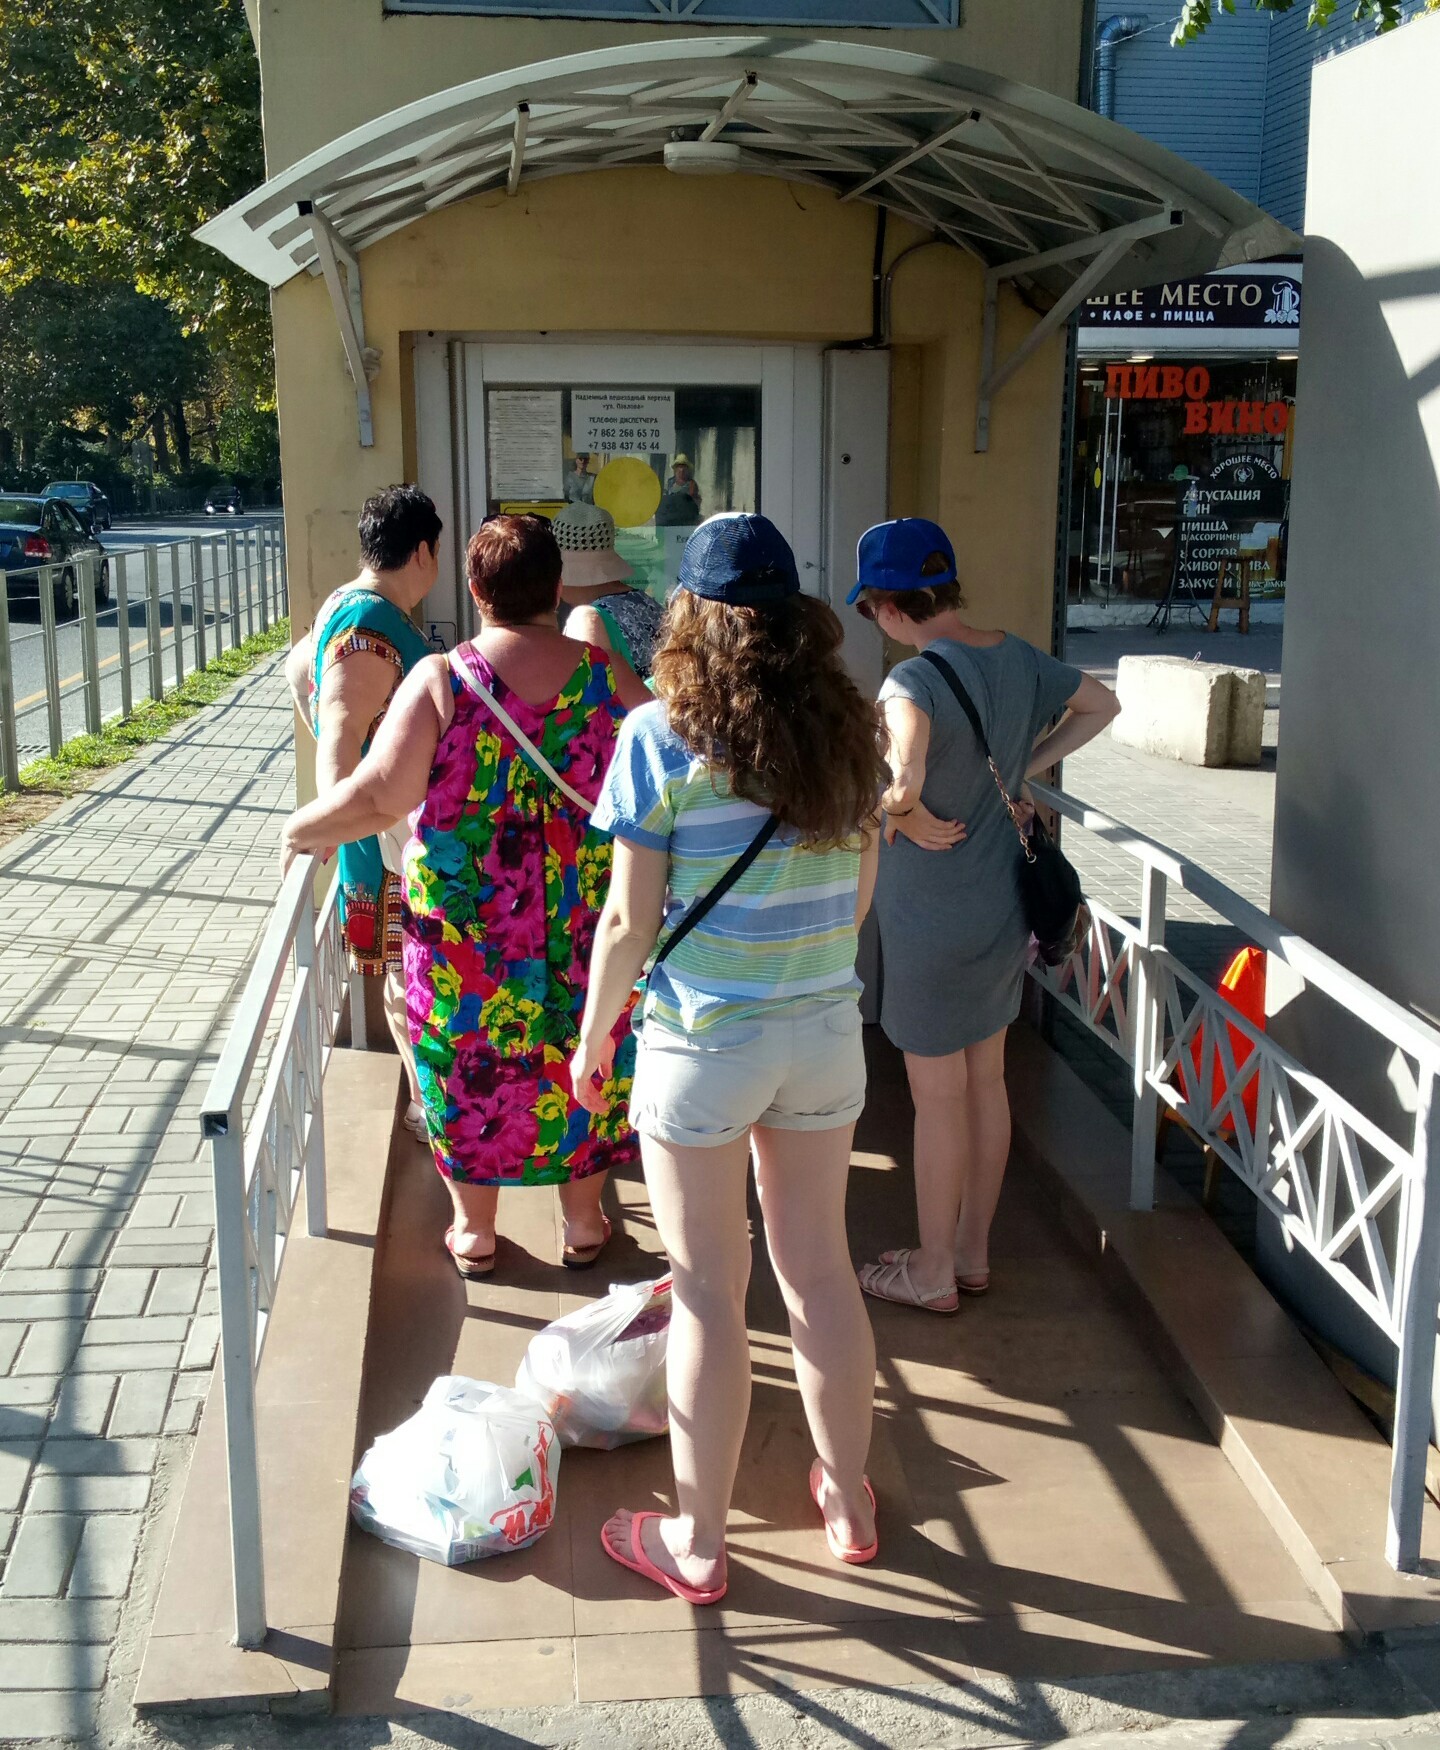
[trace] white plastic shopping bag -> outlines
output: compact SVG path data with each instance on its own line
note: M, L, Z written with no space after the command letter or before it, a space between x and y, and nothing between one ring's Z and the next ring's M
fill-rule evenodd
M534 1398L548 1412L561 1445L608 1449L665 1433L669 1425L665 1367L671 1304L671 1279L668 1275L656 1281L612 1287L606 1296L546 1326L530 1343L516 1376L516 1389Z
M537 1540L553 1520L559 1453L553 1425L535 1401L505 1387L457 1376L436 1378L415 1415L371 1444L352 1479L351 1510L356 1522L385 1541L415 1554L452 1566L521 1549Z

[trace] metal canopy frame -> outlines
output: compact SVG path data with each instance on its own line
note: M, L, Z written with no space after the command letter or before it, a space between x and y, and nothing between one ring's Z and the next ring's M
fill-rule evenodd
M348 369L355 386L360 447L373 447L374 439L369 379L378 373L380 358L378 350L365 345L361 271L356 257L310 200L297 203L297 217L308 225L316 255L316 266L325 282L337 320Z
M1073 103L957 64L869 45L753 36L663 39L533 64L452 88L368 122L282 172L195 233L274 287L305 271L325 277L356 389L364 444L374 355L366 356L358 258L367 247L444 207L480 194L516 198L531 182L577 172L660 164L669 140L720 141L738 147L740 171L819 185L843 200L878 204L974 257L985 270L985 342L977 449L988 441L988 401L1084 297L1291 251L1294 235L1196 167ZM1045 314L1020 349L997 367L993 355L1000 281L1016 282Z

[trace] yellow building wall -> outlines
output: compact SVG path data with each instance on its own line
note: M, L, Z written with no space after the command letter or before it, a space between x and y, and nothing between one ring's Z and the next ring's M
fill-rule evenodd
M524 186L514 199L492 192L440 211L366 250L362 258L367 342L381 349L381 370L372 385L375 445L358 446L355 399L323 282L302 274L275 292L273 302L292 611L298 633L330 590L356 573L356 516L365 497L413 468L413 394L407 356L410 337L425 332L512 335L698 336L823 345L864 336L870 328L875 210L813 186L754 176L684 180L657 167L564 176ZM973 450L981 307L980 266L957 249L936 246L917 255L897 271L893 308L896 369L892 400L892 510L941 520L952 535L976 623L1004 627L1049 646L1061 394L1060 341L1040 350L995 400L990 452L980 457ZM1000 357L1022 337L1033 318L1005 293L1001 305ZM922 235L901 221L890 226L891 257Z
M268 169L272 175L350 129L408 103L469 80L559 56L657 40L761 34L758 27L627 24L599 21L426 14L386 15L381 0L247 0L260 45L264 128ZM766 38L818 37L922 54L1008 77L1070 99L1076 96L1083 8L1081 0L966 0L959 30L762 29Z

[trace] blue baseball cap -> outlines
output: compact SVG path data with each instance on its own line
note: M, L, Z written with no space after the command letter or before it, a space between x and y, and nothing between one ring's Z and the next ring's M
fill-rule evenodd
M769 606L800 593L800 582L793 552L780 531L763 515L739 512L714 515L698 526L683 549L677 585L697 596L740 606Z
M902 518L874 525L861 536L857 556L857 581L847 597L845 605L853 605L863 591L903 592L940 586L958 579L952 542L940 525L922 518ZM947 570L931 575L921 573L925 562L938 552L946 558Z

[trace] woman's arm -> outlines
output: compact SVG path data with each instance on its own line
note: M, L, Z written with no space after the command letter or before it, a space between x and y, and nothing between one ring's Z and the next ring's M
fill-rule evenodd
M1120 702L1113 691L1089 674L1082 677L1080 686L1068 702L1066 714L1055 728L1040 737L1033 748L1025 775L1032 776L1049 768L1093 739L1120 713Z
M611 1031L657 942L662 924L669 869L669 853L618 839L614 841L611 881L606 901L599 920L589 968L589 985L578 1045L570 1066L573 1097L585 1110L602 1114L609 1104L594 1077L609 1080L615 1051Z
M292 647L285 664L286 681L291 693L297 715L303 720L308 731L312 729L309 697L312 657L311 636L307 633Z
M605 649L615 676L616 691L627 711L650 701L652 695L626 659L614 650L605 618L591 605L585 604L572 609L566 621L565 636Z
M963 823L939 820L927 810L920 799L925 779L930 732L930 717L913 701L897 694L885 699L883 709L888 736L891 782L881 799L881 807L887 817L884 830L886 842L892 844L898 832L920 847L932 850L946 850L966 837Z
M393 661L372 651L356 650L338 660L326 660L317 711L320 728L316 758L316 784L321 795L357 770L370 728L385 707L395 686L397 669Z
M325 851L334 845L362 839L392 824L423 802L439 739L454 712L443 657L424 659L401 684L369 750L355 771L289 818L283 832L282 875L296 854Z

